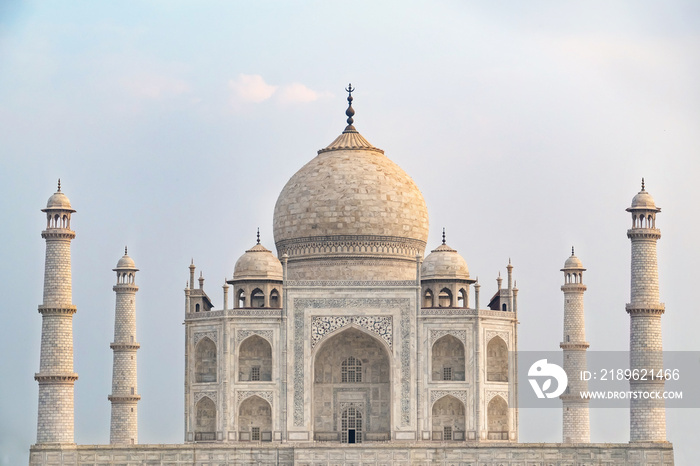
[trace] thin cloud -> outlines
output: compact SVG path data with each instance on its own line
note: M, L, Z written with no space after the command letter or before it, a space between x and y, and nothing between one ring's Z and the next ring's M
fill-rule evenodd
M300 83L292 83L281 88L279 93L278 98L281 103L306 103L315 101L325 97L329 97L331 93L325 92L318 92L311 89Z
M232 104L235 105L243 102L260 103L271 99L280 104L301 103L313 102L333 95L328 92L322 92L316 91L300 83L295 83L279 85L268 84L261 75L254 75L240 74L237 79L229 80L229 87L233 91Z
M269 99L277 90L278 86L268 85L260 75L252 75L240 74L238 79L229 81L229 87L233 90L235 100L239 101L259 103Z

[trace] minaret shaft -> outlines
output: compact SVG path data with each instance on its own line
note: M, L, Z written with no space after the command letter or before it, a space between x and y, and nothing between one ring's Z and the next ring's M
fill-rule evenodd
M631 282L630 303L625 307L630 316L630 368L634 375L636 371L657 374L663 371L661 316L664 312L664 306L659 300L659 289L656 245L661 236L660 230L656 229L656 215L661 209L657 208L652 197L644 188L642 183L642 189L633 199L631 207L626 210L632 214L632 228L627 231L627 235L631 242ZM663 398L639 396L630 399L630 442L666 442L665 404ZM630 391L635 392L664 392L664 379L636 380L633 376L630 380Z
M70 228L70 217L73 212L67 197L61 192L59 187L59 191L50 197L47 208L41 210L47 214L47 228L41 233L46 242L43 301L38 310L42 317L42 328L39 372L34 375L39 385L37 427L37 444L53 443L66 444L74 444L74 383L78 377L73 368L73 341L72 318L77 309L72 303L72 286L70 246L75 234Z
M117 272L117 283L113 288L116 294L114 342L110 345L113 351L112 394L108 397L111 403L110 444L138 444L138 427L137 404L140 399L137 384L137 351L140 346L136 341L136 315L135 296L138 288L135 284L135 275L136 269L130 257L125 254L114 270Z
M584 268L578 258L574 257L572 249L572 256L567 260L563 269L565 279L565 283L561 288L564 294L564 314L563 339L560 346L563 350L563 366L568 378L567 390L561 397L563 405L562 431L564 443L590 443L589 399L581 395L589 390L587 381L581 379L581 373L587 369L587 362L586 351L589 345L585 338L585 324L583 295L587 288L582 282Z

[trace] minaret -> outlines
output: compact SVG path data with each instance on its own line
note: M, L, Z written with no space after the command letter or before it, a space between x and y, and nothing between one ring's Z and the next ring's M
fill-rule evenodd
M563 443L590 443L589 398L582 397L581 393L588 391L588 382L581 379L581 375L587 368L586 350L590 346L585 340L585 327L583 295L587 288L583 283L582 276L585 269L580 261L574 254L573 246L572 253L561 270L564 274L564 284L560 287L564 294L564 316L563 339L559 346L563 349L563 359L564 369L568 378L568 386L566 392L560 396L563 403Z
M125 253L114 270L117 276L117 282L113 289L116 294L114 343L109 344L113 351L113 363L112 394L107 397L111 403L110 444L138 444L138 430L137 403L141 397L137 393L137 363L136 354L140 346L136 341L135 297L138 287L135 283L135 275L138 270L133 260L129 257L125 247Z
M625 210L632 214L632 228L626 233L631 242L631 297L626 309L630 316L630 368L634 374L636 370L658 374L663 368L661 317L665 309L663 304L659 302L658 274L656 244L661 235L655 224L655 216L661 209L656 207L653 199L644 187L644 179L642 179L642 190L633 198L631 207ZM665 406L663 399L639 397L630 401L630 442L666 442ZM630 378L630 391L656 392L664 390L664 378L642 381Z
M76 233L70 229L70 221L73 210L67 197L61 192L59 179L57 192L50 197L46 208L41 210L47 214L47 226L42 235L46 242L43 301L38 310L42 317L42 328L40 362L40 370L34 375L39 385L37 444L53 443L74 444L74 383L78 377L73 370L73 351L72 318L77 309L72 303L72 286L70 244Z

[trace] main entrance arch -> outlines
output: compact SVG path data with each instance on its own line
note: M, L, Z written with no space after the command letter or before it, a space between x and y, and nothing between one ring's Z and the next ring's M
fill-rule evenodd
M314 439L320 441L340 441L344 443L358 443L375 440L390 440L391 424L391 361L389 352L383 342L359 329L350 327L324 339L313 357L313 386L312 399L314 430Z

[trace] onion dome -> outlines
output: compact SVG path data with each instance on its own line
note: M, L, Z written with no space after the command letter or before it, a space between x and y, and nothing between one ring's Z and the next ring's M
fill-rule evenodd
M421 279L424 280L436 279L469 280L469 272L467 264L464 258L454 249L443 242L439 247L433 250L424 260L421 269Z
M384 151L373 146L352 125L354 112L350 104L347 112L348 124L342 134L291 177L280 193L275 206L273 224L278 255L288 254L290 263L304 259L317 259L335 256L347 261L362 258L386 259L391 257L415 262L415 256L423 254L428 235L428 213L424 198L413 180L396 164L384 155ZM347 100L352 103L352 95Z
M138 271L132 258L128 255L126 246L125 249L125 253L123 257L119 260L114 271L123 270L127 270Z
M44 212L56 210L75 212L71 205L69 200L65 194L61 191L60 180L59 178L57 192L52 195L48 200L46 208L41 210Z
M233 280L270 280L283 281L283 270L282 265L278 259L267 249L258 242L255 246L245 252L237 261L234 268Z
M641 191L637 193L634 197L632 201L631 207L627 209L627 211L640 210L645 210L660 211L660 208L656 207L653 197L645 190L644 180L642 177L642 187Z

